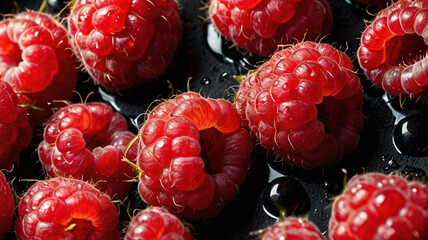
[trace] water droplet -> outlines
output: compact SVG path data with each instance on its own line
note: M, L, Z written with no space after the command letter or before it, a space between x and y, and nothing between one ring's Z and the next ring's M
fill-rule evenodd
M106 90L105 92L101 87L98 87L98 91L102 99L107 102L113 107L115 111L120 112L121 110L121 109L117 103L116 97L110 93L109 94Z
M294 215L296 216L304 213L309 210L310 206L310 200L308 195L306 191L302 185L295 179L290 177L279 177L269 183L264 192L263 197L263 206L267 213L273 217L277 218L283 213L286 215Z
M422 169L409 166L405 166L401 171L400 175L405 178L411 181L416 181L420 182L424 184L428 184L428 179L427 172Z
M392 172L400 168L401 167L396 160L395 161L393 157L386 158L386 156L382 156L381 160L383 161L381 162L385 162L385 166L383 168L384 173L387 174Z
M211 83L211 80L209 78L205 77L203 77L200 82L202 86L203 85L207 85Z
M401 120L397 125L394 131L393 140L394 145L398 151L402 154L407 155L418 157L423 157L428 156L428 119L423 117L418 114L414 114Z
M220 80L225 81L223 82L229 81L233 78L229 75L231 74L229 74L225 72L226 73L221 74L220 76Z

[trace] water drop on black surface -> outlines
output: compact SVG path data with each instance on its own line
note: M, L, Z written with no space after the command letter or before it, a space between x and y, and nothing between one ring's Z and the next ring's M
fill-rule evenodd
M205 77L203 77L200 82L202 86L203 85L208 85L212 82L211 81L209 78Z
M408 155L416 157L423 157L428 156L428 119L423 117L418 114L414 114L401 120L397 125L394 131L393 140L394 145L399 152L404 155Z
M426 185L428 184L428 179L427 172L422 169L409 166L405 166L401 172L400 174L402 177L411 181L417 181Z
M381 160L383 161L381 162L385 162L385 166L383 168L384 173L387 174L388 174L400 168L400 166L396 160L395 161L393 157L389 157L387 158L386 156L382 156Z
M263 195L263 206L267 213L276 217L280 216L282 211L286 215L293 215L297 216L302 214L308 211L310 207L310 200L308 195L306 191L302 185L295 179L290 177L279 177L270 182L266 188Z
M225 81L223 82L230 81L232 79L231 75L225 72L226 73L221 74L220 76L220 80Z

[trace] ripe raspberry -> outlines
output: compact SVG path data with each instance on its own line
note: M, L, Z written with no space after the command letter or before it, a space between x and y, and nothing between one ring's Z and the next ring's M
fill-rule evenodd
M136 136L127 130L127 124L125 118L118 113L113 113L112 109L107 105L103 103L92 102L85 104L73 104L58 111L49 123L44 130L44 140L39 144L38 153L42 164L51 177L55 176L72 177L86 180L90 180L96 183L96 187L112 196L116 199L122 198L128 194L131 184L129 181L134 177L134 169L126 163L121 161L129 143ZM130 148L127 158L134 160L137 153L136 146Z
M189 231L177 217L169 212L165 209L160 207L153 206L146 209L140 212L133 218L127 231L125 236L125 240L142 239L153 240L170 239L174 239L191 240L192 238Z
M243 81L237 94L235 105L244 123L254 138L258 139L263 147L285 159L289 165L294 165L306 169L312 169L318 166L324 166L341 160L343 154L351 152L356 148L363 125L363 116L360 110L362 105L363 89L357 76L352 71L352 65L350 59L343 53L326 44L310 42L304 42L278 52L268 61L263 64L256 72L251 74Z
M264 240L326 240L326 238L322 235L317 227L311 222L307 220L300 218L285 218L280 220L270 227L264 233L261 239Z
M76 0L69 19L69 29L73 39L72 43L77 56L81 59L87 70L97 83L111 91L115 91L132 87L138 83L147 82L165 72L181 39L182 29L180 22L178 4L173 0L122 0L112 1Z
M1 201L0 208L0 239L3 239L12 226L13 224L13 219L15 207L12 193L3 173L0 170L0 203Z
M19 153L23 150L30 144L33 134L33 130L29 123L28 117L25 109L19 106L19 98L8 83L0 80L0 143L0 169L12 170L13 164L19 160Z
M148 204L166 207L169 211L187 219L194 219L212 217L218 214L224 205L228 203L234 198L245 178L251 162L252 143L249 133L240 127L241 122L239 116L231 103L223 99L205 99L196 93L188 92L182 94L171 100L160 104L150 113L149 117L140 130L140 150L137 162L143 172L139 184L139 193Z
M393 95L407 97L411 96L420 99L423 103L428 103L428 96L426 88L428 85L428 60L427 56L428 50L428 0L413 0L415 1L402 0L395 3L379 12L373 22L364 31L361 38L361 44L358 50L357 54L360 65L369 79L378 86L383 88L387 92Z
M277 50L279 45L295 43L304 39L309 40L315 40L323 36L329 32L333 25L333 19L330 7L327 1L323 0L261 0L249 1L227 0L212 0L210 5L209 12L210 17L217 29L227 38L231 40L237 45L246 49L251 52L264 56L268 56Z
M77 81L77 62L73 55L69 42L66 29L55 21L51 16L36 12L22 12L11 19L7 19L0 22L0 78L12 85L13 89L21 94L26 104L34 105L45 110L29 110L30 118L37 126L41 126L44 121L52 115L52 108L58 107L60 103L56 103L52 100L71 100Z
M332 211L329 227L329 235L332 240L349 239L361 240L372 239L418 240L428 239L428 188L425 186L416 182L410 182L396 175L385 175L381 173L365 173L367 174L357 175L350 179L344 192L334 201Z
M108 196L102 193L86 182L80 180L61 178L53 178L51 179L35 183L26 193L21 200L18 209L18 217L15 223L15 230L19 240L33 239L120 239L118 230L116 226L119 220L117 209Z

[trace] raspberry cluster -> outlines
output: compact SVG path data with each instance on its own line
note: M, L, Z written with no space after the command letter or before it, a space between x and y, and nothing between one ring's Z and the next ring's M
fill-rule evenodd
M86 69L96 82L110 91L116 91L129 88L141 82L148 82L165 72L181 39L182 29L179 16L179 9L177 3L173 0L131 0L110 1L76 0L68 20L69 31L72 36L72 44L77 56L81 59Z
M102 193L86 182L80 180L61 178L51 178L53 179L38 182L31 186L21 200L18 209L18 217L15 222L15 232L19 240L42 239L97 239L114 240L119 239L119 233L116 227L119 219L115 205L111 202L110 198Z
M323 0L255 0L251 1L233 0L212 0L210 4L209 15L212 21L221 34L235 43L251 52L264 56L269 56L277 50L282 45L294 43L305 40L315 40L321 38L330 31L333 25L333 18L330 7L327 1Z
M20 102L17 95L8 83L0 80L0 143L0 169L12 170L13 164L19 160L19 153L23 150L30 144L33 134L33 129L30 125L26 110L20 106Z
M161 103L153 109L148 118L140 130L140 152L136 161L143 172L139 184L139 193L147 204L162 206L174 213L188 219L194 219L215 216L220 212L223 206L234 198L245 179L251 162L252 143L249 133L240 126L241 122L238 114L230 102L222 99L206 99L196 93L186 92L168 101Z
M61 105L57 103L53 100L71 100L72 96L72 90L75 89L77 81L77 62L73 55L69 42L67 30L53 19L51 16L37 12L28 11L20 13L13 18L4 20L0 22L0 79L9 83L15 91L19 92L23 103L36 106L40 110L35 110L29 109L30 118L38 127L52 115L52 109Z
M246 77L242 83L236 97L235 105L247 129L249 129L253 137L259 140L261 145L270 151L284 158L288 164L306 169L312 169L319 166L324 166L341 160L343 155L356 149L363 126L363 116L361 112L363 96L363 88L357 76L352 70L352 64L348 56L327 44L317 43L307 41L277 52L255 72Z
M118 199L128 195L131 184L129 181L133 178L134 173L134 169L126 163L121 161L131 140L136 136L128 130L126 119L118 113L114 113L110 107L103 103L92 102L84 104L73 104L58 111L53 117L44 130L44 139L39 145L38 152L40 160L46 171L51 176L57 176L70 177L87 180L95 183L98 188ZM137 154L137 149L135 145L128 150L126 158L134 160Z
M335 240L356 239L354 240L377 239L400 239L417 240L428 239L428 187L416 182L410 182L403 178L396 175L387 175L380 173L366 173L354 177L350 179L343 193L334 201L332 209L332 214L329 225L329 231L330 239Z
M132 220L127 230L124 240L144 239L159 240L175 239L179 240L191 240L192 238L188 228L184 226L182 222L174 215L165 209L160 207L154 206L147 208L137 214Z
M428 2L425 0L405 0L398 1L378 13L372 23L366 28L361 37L361 44L358 50L357 54L360 65L368 77L373 83L382 88L387 92L393 95L405 97L412 97L416 99L420 99L423 103L428 103L428 95L426 89L428 85L428 59L426 54L428 50Z

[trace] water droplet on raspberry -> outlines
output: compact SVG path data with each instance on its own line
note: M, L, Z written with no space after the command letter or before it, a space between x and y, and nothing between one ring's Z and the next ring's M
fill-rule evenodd
M202 85L207 85L211 83L211 80L209 78L205 77L203 77L200 82Z
M268 215L275 217L279 217L281 214L290 215L300 215L308 211L310 207L310 202L309 197L306 191L302 185L295 179L290 177L279 177L274 180L270 182L264 191L263 198L263 206Z
M393 141L394 145L399 152L404 155L408 155L418 157L423 157L428 156L428 119L418 114L414 114L401 120L397 125L394 131Z
M428 183L428 179L427 172L424 170L423 169L409 166L405 166L401 171L400 175L404 178L405 178L411 181L417 181L419 182L427 185Z

